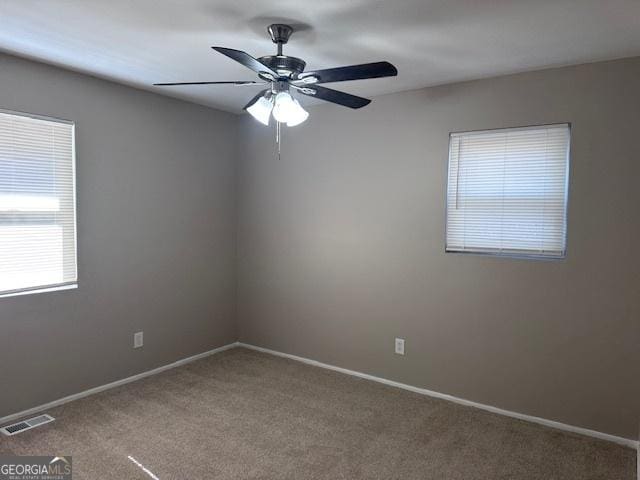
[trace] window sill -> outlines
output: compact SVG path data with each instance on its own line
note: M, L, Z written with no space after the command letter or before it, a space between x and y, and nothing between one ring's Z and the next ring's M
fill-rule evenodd
M445 253L449 254L472 255L488 257L500 258L518 260L528 260L548 262L561 261L566 260L566 253L555 255L550 255L511 251L507 251L499 252L495 251L469 250L445 249Z
M4 293L0 294L0 298L4 298L11 297L27 295L39 293L45 293L59 291L75 289L78 287L77 282L72 284L66 284L62 285L24 290Z

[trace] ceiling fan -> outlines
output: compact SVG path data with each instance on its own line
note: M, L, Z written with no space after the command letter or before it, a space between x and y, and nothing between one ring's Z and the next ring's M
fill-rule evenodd
M243 51L220 47L211 47L216 51L236 61L257 73L261 81L216 81L165 83L155 83L156 86L203 85L231 84L236 85L269 85L254 96L244 108L257 120L268 126L271 114L279 124L284 123L291 127L307 120L308 114L291 94L291 91L354 109L360 108L369 104L372 100L320 86L325 83L395 76L398 70L390 63L386 61L304 72L306 63L300 58L283 55L283 45L287 43L294 30L291 26L284 24L271 24L267 30L272 40L277 46L277 54L255 58Z

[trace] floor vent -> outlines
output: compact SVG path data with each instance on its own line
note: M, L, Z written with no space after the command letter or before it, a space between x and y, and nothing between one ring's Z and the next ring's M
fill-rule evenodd
M39 426L51 422L55 419L49 415L45 414L26 420L6 426L0 429L3 434L9 436L14 435Z

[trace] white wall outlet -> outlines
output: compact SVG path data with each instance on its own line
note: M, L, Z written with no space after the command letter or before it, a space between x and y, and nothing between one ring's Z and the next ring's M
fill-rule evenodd
M143 346L143 331L134 333L134 343L133 347L135 348L139 348Z
M395 338L395 354L402 355L406 354L405 353L405 340L401 338Z

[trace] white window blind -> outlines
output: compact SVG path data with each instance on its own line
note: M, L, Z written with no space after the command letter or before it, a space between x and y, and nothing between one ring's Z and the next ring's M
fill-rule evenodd
M450 134L447 206L446 251L486 253L523 256L564 257L566 247L566 218L569 160L570 129L568 124L552 125Z
M76 252L74 125L69 122L0 111L0 295L10 294L75 284L77 280Z

